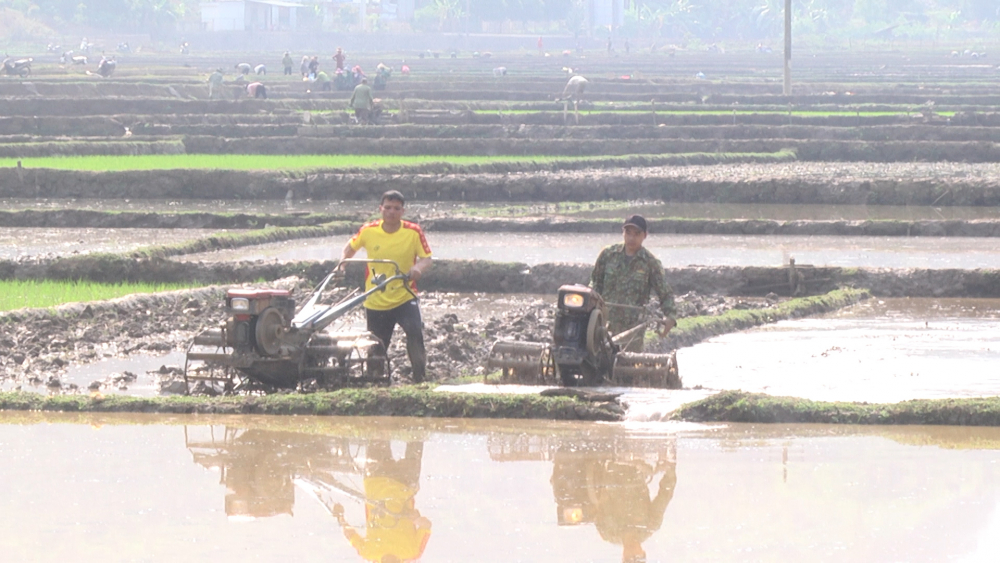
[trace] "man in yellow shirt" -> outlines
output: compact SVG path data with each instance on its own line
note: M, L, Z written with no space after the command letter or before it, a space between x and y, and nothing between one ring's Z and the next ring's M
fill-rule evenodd
M364 247L369 258L391 260L397 263L403 273L409 276L410 291L401 279L386 287L385 291L376 292L369 296L364 303L368 330L382 341L388 350L393 331L397 324L403 329L407 340L407 351L412 367L412 379L416 384L424 381L426 373L426 353L422 333L423 325L416 293L416 283L431 264L431 250L424 234L417 224L402 220L405 204L404 196L399 191L391 190L383 194L380 203L381 219L363 225L355 236L351 238L342 250L341 260L349 259ZM372 278L380 273L390 277L396 273L391 264L369 264L366 273L366 291L374 286Z

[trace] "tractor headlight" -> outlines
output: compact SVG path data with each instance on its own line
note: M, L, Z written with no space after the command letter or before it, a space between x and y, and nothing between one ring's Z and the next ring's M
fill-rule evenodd
M565 522L569 524L578 524L583 521L584 516L582 507L571 507L569 508L564 508L563 513L563 517Z
M578 308L583 306L585 299L583 295L574 293L568 293L563 296L563 306L570 308Z
M230 304L230 306L233 311L246 312L250 311L250 303L248 298L232 298Z

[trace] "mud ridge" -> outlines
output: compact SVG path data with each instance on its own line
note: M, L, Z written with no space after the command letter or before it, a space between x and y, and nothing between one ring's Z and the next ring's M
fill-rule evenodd
M290 194L295 200L376 200L389 184L414 201L549 202L615 200L631 200L765 204L794 204L1000 206L1000 189L995 182L996 166L981 164L871 164L843 163L824 165L797 162L740 164L736 161L712 166L666 166L503 173L450 173L447 165L428 166L436 172L419 174L306 172L297 173L193 170L110 172L93 172L0 168L0 196L28 198L147 199L238 200L250 199L283 200Z
M621 420L622 409L614 402L594 403L567 397L546 397L535 395L502 395L435 392L431 386L382 389L350 389L327 393L226 397L167 397L145 398L109 395L59 395L47 397L39 394L26 392L0 393L0 410L75 412L130 412L184 414L245 414L353 416L361 415L454 418L504 418L609 421Z
M329 234L307 229L274 233L265 242L341 234L359 226L364 219L361 215L343 216L328 214L289 215L242 213L238 214L129 212L60 209L56 210L40 210L0 211L0 227L117 228L203 229L207 228L260 230L275 227L327 227ZM876 236L886 237L1000 237L1000 220L809 220L663 218L648 220L652 232L663 234L782 235ZM577 219L570 216L538 218L500 218L468 216L464 217L430 217L418 219L425 231L485 233L500 232L551 233L611 233L620 230L620 221L607 219ZM207 240L172 247L165 256L260 244L262 239L236 234L229 234L224 245ZM339 222L337 227L329 226L334 222Z
M790 397L781 397L738 391L725 391L705 399L683 406L671 415L671 419L698 422L797 423L846 424L901 424L967 426L1000 426L1000 397L963 399L914 400L890 404L866 403L822 402Z
M144 228L167 229L264 229L270 227L292 227L315 226L336 221L352 221L359 222L364 219L356 215L314 214L294 215L290 214L185 212L176 213L162 212L104 211L80 209L61 209L43 210L27 209L23 210L0 210L0 227L63 228Z

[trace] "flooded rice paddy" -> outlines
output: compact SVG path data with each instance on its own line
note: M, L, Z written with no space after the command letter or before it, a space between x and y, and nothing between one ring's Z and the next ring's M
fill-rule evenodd
M39 256L58 256L76 254L106 252L128 252L145 246L178 243L222 232L218 230L188 229L144 229L140 228L116 229L83 228L65 229L35 228L8 228L0 227L0 259Z
M701 266L780 266L793 257L799 265L858 267L916 268L1000 268L1000 250L993 239L964 237L878 237L749 235L670 235L652 233L643 244L660 259L665 267ZM552 262L591 263L603 246L621 242L621 234L541 233L471 233L429 232L428 239L435 257L441 259L478 259L502 262L518 262L533 265ZM296 261L301 260L330 260L338 257L348 236L288 241L185 256L180 260L215 262L250 260Z
M0 481L10 485L0 499L0 547L8 561L289 561L310 562L418 559L428 562L503 561L619 561L644 555L646 561L988 561L1000 546L1000 431L995 428L778 426L661 424L649 425L369 418L136 416L1 413L0 418Z
M1000 375L996 368L1000 359L1000 300L948 299L874 299L822 317L780 322L743 332L717 337L678 352L678 360L686 387L739 390L828 401L895 402L912 399L962 398L1000 395Z

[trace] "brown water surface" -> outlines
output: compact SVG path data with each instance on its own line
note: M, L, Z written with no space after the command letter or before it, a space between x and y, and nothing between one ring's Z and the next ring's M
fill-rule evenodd
M68 415L0 412L0 482L7 484L0 500L0 551L11 562L227 561L359 562L391 555L428 562L621 561L624 554L644 554L649 562L684 561L986 561L1000 550L1000 429L947 427L713 426L666 424L629 425L429 419Z
M88 228L57 229L49 228L10 228L0 227L0 260L21 257L52 256L102 252L126 252L147 246L178 243L227 231L216 229L148 229L134 228L122 229Z

